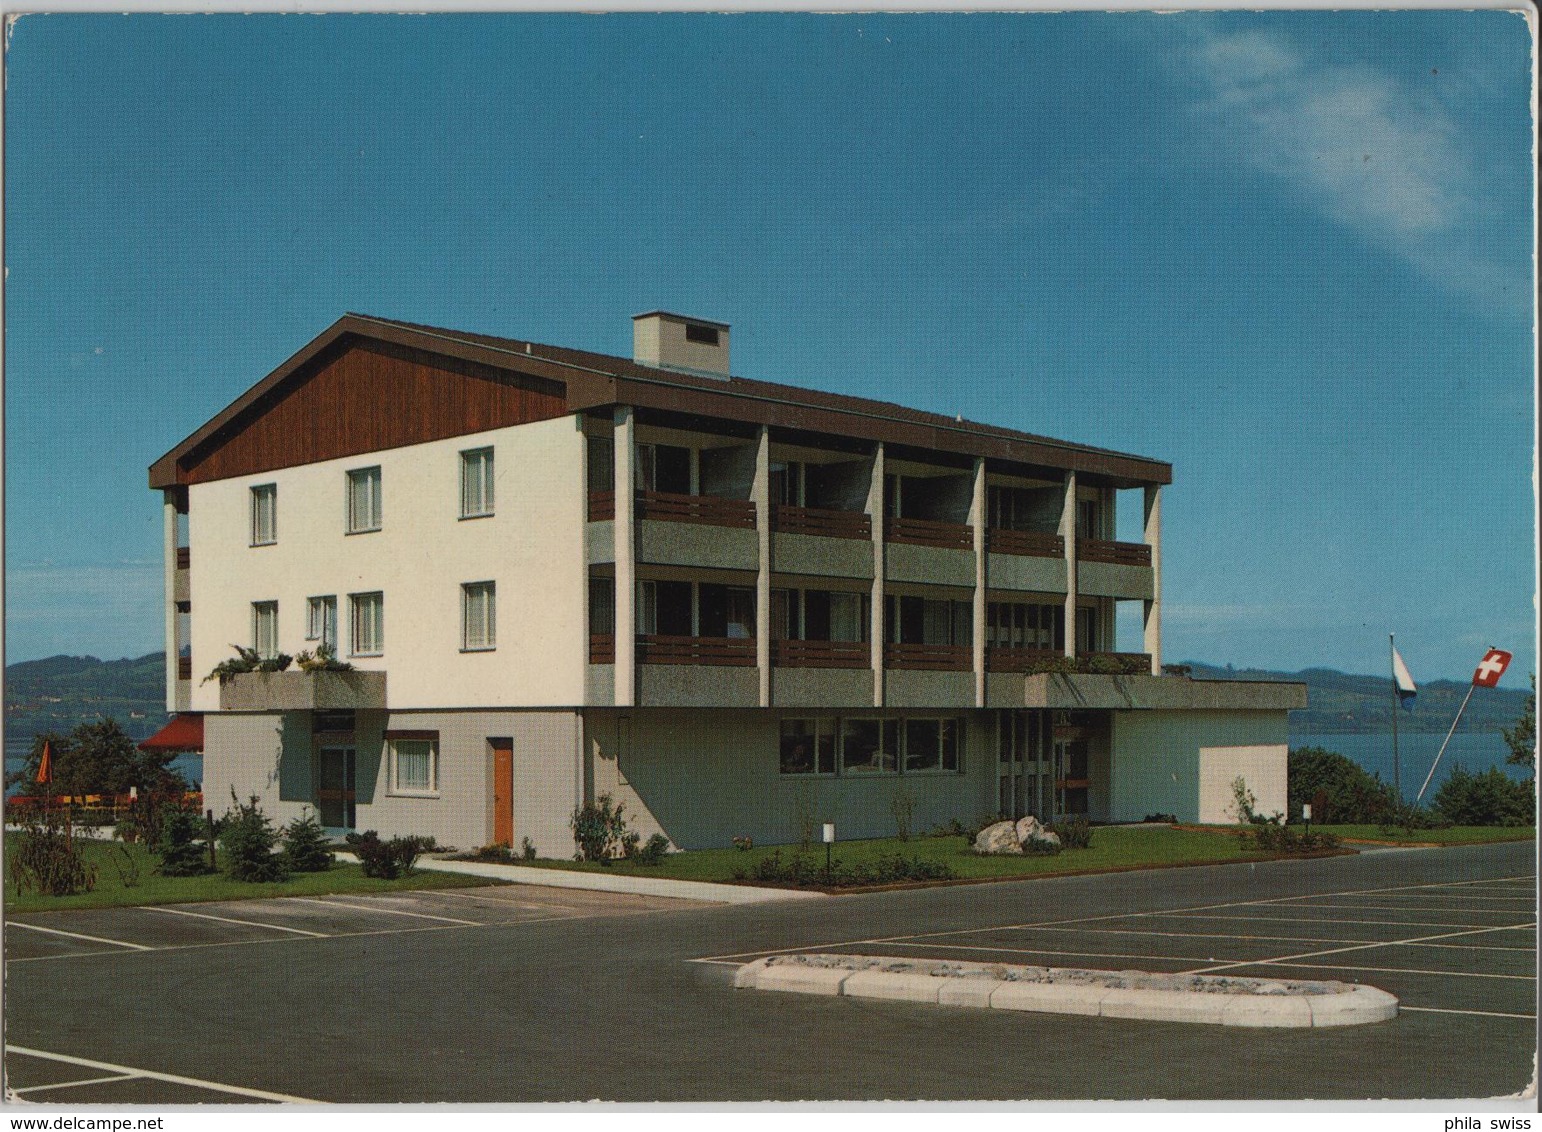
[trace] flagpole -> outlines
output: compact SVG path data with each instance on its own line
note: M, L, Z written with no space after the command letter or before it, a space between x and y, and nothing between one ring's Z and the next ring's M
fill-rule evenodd
M1399 805L1403 802L1400 784L1400 766L1398 750L1397 719L1399 704L1398 686L1396 670L1394 635L1389 633L1389 664L1392 674L1391 684L1392 706L1392 731L1394 786Z
M1416 798L1416 806L1422 797L1430 782L1443 754L1453 735L1477 684L1471 684L1447 735L1427 776Z

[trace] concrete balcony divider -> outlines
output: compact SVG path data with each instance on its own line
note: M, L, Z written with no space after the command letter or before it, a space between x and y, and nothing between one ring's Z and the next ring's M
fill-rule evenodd
M313 672L286 671L241 673L227 678L220 685L220 709L226 711L261 711L383 709L387 706L386 672L352 671Z

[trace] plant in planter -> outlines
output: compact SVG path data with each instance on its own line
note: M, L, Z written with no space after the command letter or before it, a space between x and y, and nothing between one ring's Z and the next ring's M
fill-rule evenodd
M223 685L233 676L251 672L281 672L288 669L294 658L288 654L280 653L273 657L262 658L255 649L232 645L237 655L220 662L204 679L203 684L215 678Z
M350 663L338 659L332 646L322 643L313 654L310 650L302 651L293 659L300 670L307 673L353 671L355 667Z

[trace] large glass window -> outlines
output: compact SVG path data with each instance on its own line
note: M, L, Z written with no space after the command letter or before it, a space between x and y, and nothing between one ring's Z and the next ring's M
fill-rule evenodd
M261 659L272 659L278 655L278 603L274 601L252 603L253 647Z
M841 740L841 768L843 773L855 774L894 773L898 767L898 721L893 719L856 718L843 720Z
M922 719L905 720L905 756L904 767L906 773L952 772L959 770L959 721L947 718L939 719Z
M384 642L383 613L383 594L379 592L350 595L351 631L351 654L358 656L370 656L383 654Z
M491 447L461 452L461 518L491 516L494 512L494 457Z
M827 718L813 719L784 719L781 724L780 761L780 773L786 775L833 775L835 771L835 720Z
M496 594L494 581L463 584L462 592L463 650L490 650L496 648Z
M347 472L347 528L350 534L378 530L382 527L381 484L381 468L376 466Z
M276 484L267 484L252 487L250 495L250 541L253 546L272 544L276 542Z
M609 635L614 633L615 613L614 580L608 577L592 577L589 582L589 630L592 635Z
M691 450L687 447L656 444L639 444L636 449L637 459L636 476L639 489L665 493L690 494L690 478Z

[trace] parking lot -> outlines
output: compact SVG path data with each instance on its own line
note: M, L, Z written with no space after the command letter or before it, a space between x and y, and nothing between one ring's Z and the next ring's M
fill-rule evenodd
M700 957L698 961L734 967L771 953L825 952L1056 966L1366 982L1398 995L1401 1010L1535 1021L1537 921L1533 878L1525 875L1493 879L1376 887L1098 916L907 935L825 940L805 946Z
M349 1103L434 1102L865 1100L1223 1100L1496 1098L1529 1088L1536 1044L1534 843L1441 850L1377 851L1355 856L941 887L736 906L522 886L7 916L6 1083L14 1101L44 1104L307 1102ZM766 953L826 950L1122 969L1193 971L1362 981L1398 994L1403 1011L1391 1021L1336 1030L1268 1030L1012 1012L732 989L737 965Z

